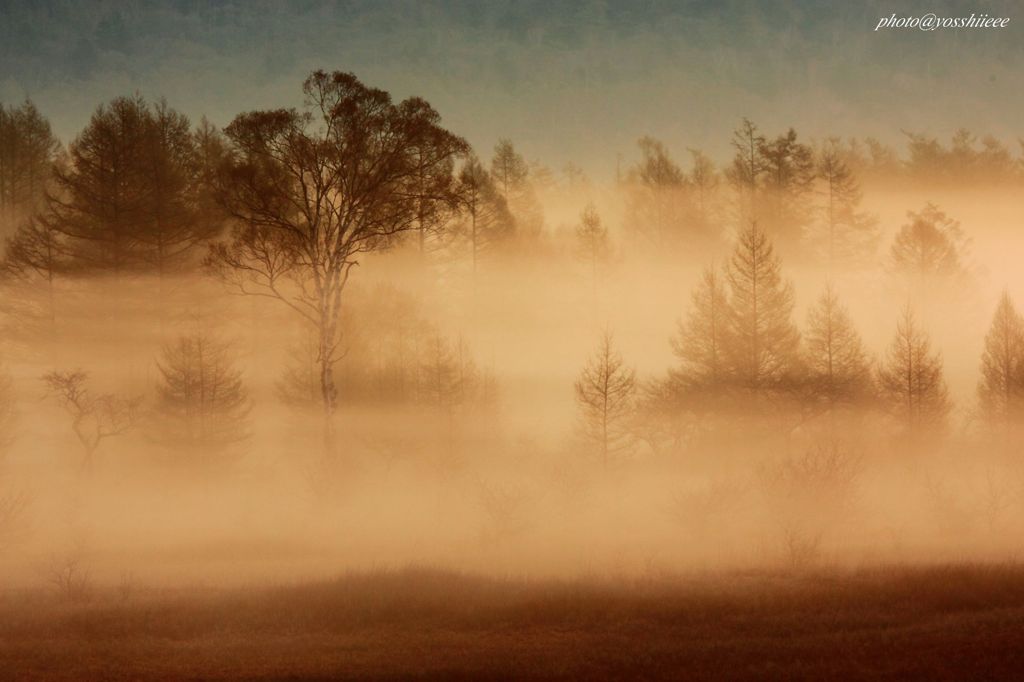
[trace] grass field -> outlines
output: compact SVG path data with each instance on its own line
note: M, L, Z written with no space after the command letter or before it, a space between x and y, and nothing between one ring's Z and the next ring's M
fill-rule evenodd
M1024 674L1024 568L966 565L790 574L757 573L628 580L531 581L490 579L422 569L347 575L330 582L268 588L96 591L91 598L73 603L43 592L9 592L0 597L0 680L108 680L559 679L601 679L972 680L1021 679Z

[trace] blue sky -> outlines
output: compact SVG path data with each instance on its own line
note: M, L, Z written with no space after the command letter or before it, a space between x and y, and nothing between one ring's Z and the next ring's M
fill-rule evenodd
M510 137L529 155L557 168L571 160L599 176L612 172L617 154L630 158L639 135L654 134L682 156L686 147L702 147L720 158L726 154L729 132L743 115L752 118L770 133L794 125L803 136L872 135L897 143L905 129L945 136L962 125L1012 141L1019 135L1024 89L1024 14L1015 15L1020 3L780 2L398 2L254 1L98 2L0 0L0 100L11 102L31 95L65 140L74 136L96 105L112 97L137 91L150 98L161 96L194 118L204 114L222 126L241 110L300 104L300 80L314 68L347 70L400 98L417 93L433 103L449 127L467 137L486 156L497 137ZM955 16L986 12L1012 18L1008 28L996 31L873 31L880 15L924 12Z

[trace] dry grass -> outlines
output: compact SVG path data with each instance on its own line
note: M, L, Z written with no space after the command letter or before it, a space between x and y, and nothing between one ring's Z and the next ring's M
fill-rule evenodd
M116 586L88 603L75 604L34 593L8 594L0 599L0 670L4 679L104 680L227 679L286 680L369 679L787 679L791 680L906 679L1019 679L1024 666L1024 569L1010 566L961 566L898 568L849 573L759 574L622 581L534 582L490 579L422 569L350 575L328 582L287 587L239 590L134 591L129 599L120 598Z

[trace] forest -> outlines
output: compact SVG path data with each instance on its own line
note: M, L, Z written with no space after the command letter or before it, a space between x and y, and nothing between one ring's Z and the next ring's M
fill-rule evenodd
M443 126L440 114L419 97L398 102L348 73L316 71L303 82L294 108L243 112L222 128L134 94L100 104L75 139L61 142L31 101L0 108L0 217L3 223L3 467L0 482L0 561L17 582L98 583L215 571L260 576L408 562L539 576L760 565L789 567L1012 556L1024 490L1019 445L1024 412L1024 324L1011 293L1022 284L997 243L1015 223L1013 197L1024 184L1024 160L998 140L960 129L949 142L910 132L901 151L869 138L802 139L794 129L766 133L750 120L738 120L727 160L688 147L681 163L665 143L647 136L600 181L570 163L559 171L523 157L508 138L480 151Z

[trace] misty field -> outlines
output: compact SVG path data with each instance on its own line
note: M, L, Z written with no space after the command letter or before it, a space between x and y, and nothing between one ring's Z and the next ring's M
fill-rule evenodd
M1024 570L1014 565L984 566L965 564L915 568L897 567L842 572L784 573L752 572L718 575L546 581L487 578L420 569L350 574L332 581L251 589L180 589L100 592L84 603L68 604L35 592L6 592L0 601L0 668L9 680L317 679L788 679L792 680L907 679L1014 679L1024 661Z
M823 12L819 3L571 2L63 2L0 0L0 680L663 679L680 680L1021 679L1024 654L1024 270L1020 269L1024 152L1019 126L1023 50L1016 17L999 32L960 21L956 35L881 27L874 7Z

